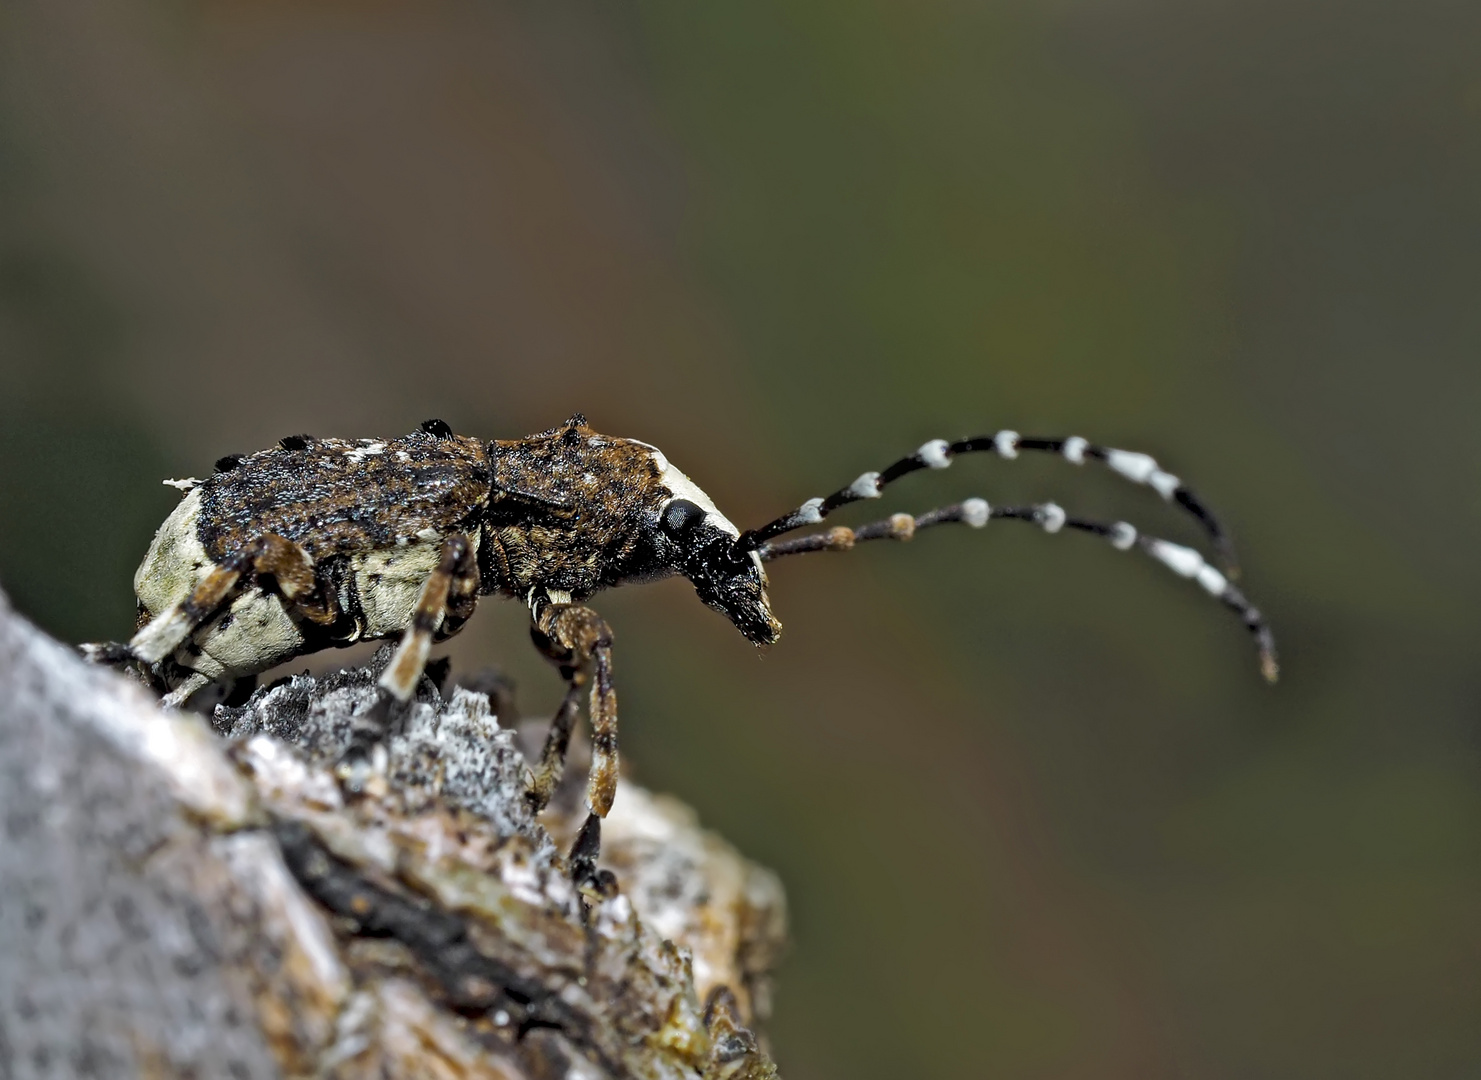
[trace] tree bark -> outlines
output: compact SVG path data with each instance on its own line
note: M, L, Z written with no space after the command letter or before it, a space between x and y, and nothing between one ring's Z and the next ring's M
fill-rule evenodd
M317 679L300 675L256 692L243 708L216 707L211 717L167 712L130 679L88 665L18 616L0 601L0 1077L455 1077L512 1080L649 1077L759 1078L777 1075L757 1031L769 1012L768 978L785 938L785 904L778 880L699 827L687 807L624 782L604 829L602 865L615 875L605 887L574 888L561 853L582 819L580 761L543 816L529 814L520 733L493 713L485 694L422 682L413 702L393 718L377 713L375 680L384 659Z

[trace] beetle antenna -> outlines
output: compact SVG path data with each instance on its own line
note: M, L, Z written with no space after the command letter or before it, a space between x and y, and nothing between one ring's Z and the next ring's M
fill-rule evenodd
M759 550L776 537L799 528L819 523L833 511L856 501L877 498L890 483L920 469L945 469L960 454L990 452L1010 461L1024 451L1053 453L1078 466L1091 459L1102 463L1127 480L1152 487L1167 501L1179 506L1199 521L1213 544L1225 575L1237 579L1239 571L1231 539L1214 514L1177 476L1165 471L1151 455L1093 444L1078 435L1063 438L1024 437L1008 429L990 436L980 436L951 442L941 439L930 440L911 454L896 461L881 472L865 472L851 484L827 496L810 499L793 510L758 529L746 531L737 542L738 552Z
M1222 571L1209 564L1197 550L1142 533L1124 520L1110 523L1070 516L1054 502L1020 506L990 506L985 499L972 498L914 516L902 513L855 528L839 527L789 539L764 541L756 550L762 561L817 551L845 551L862 542L881 539L910 540L917 531L944 524L959 523L982 529L991 518L1032 522L1051 534L1068 528L1102 537L1120 551L1137 547L1181 577L1193 579L1207 592L1235 612L1256 641L1263 677L1275 683L1279 670L1273 634L1259 611Z

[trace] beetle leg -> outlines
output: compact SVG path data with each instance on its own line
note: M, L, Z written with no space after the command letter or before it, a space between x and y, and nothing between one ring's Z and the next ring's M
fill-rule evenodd
M276 591L290 603L292 610L315 624L328 626L340 615L335 598L319 586L312 557L298 544L280 535L269 533L253 544L253 571L260 576L271 576L276 584Z
M533 814L539 814L547 805L561 779L573 725L579 706L580 693L586 681L585 673L573 672L566 694L553 719L545 741L539 766L534 770L524 796Z
M592 760L587 793L588 807L599 817L606 817L615 796L618 771L616 694L612 684L611 632L604 620L592 609L575 604L550 604L540 611L532 628L532 635L538 648L558 667L573 689L591 680L589 715L592 743Z
M177 649L226 602L245 586L248 574L272 576L276 583L276 591L314 623L331 624L337 616L332 598L320 595L316 587L313 559L297 543L269 532L215 566L196 584L190 595L141 626L127 646L133 656L147 663L158 663Z
M615 796L618 776L617 703L612 681L611 630L594 610L580 605L546 603L537 607L531 635L538 649L557 666L569 685L567 696L553 722L539 771L532 782L529 799L549 798L545 785L553 789L563 763L577 693L590 681L589 718L591 730L592 752L586 799L590 811L569 856L571 878L582 884L593 877L600 843L600 821L608 814Z
M436 637L437 641L445 640L458 632L474 612L480 592L481 578L476 556L469 541L463 537L459 537L465 548L454 569L447 596L444 619Z
M196 692L210 683L210 679L199 672L191 671L180 684L161 699L161 705L166 708L182 708L187 700Z
M197 584L188 597L166 609L137 632L129 642L131 653L147 663L157 663L172 653L222 605L237 590L241 577L250 564L252 555L243 552L213 567Z
M446 538L442 544L439 564L426 579L411 615L411 620L390 663L380 677L379 685L400 702L409 701L424 670L431 644L450 613L471 609L477 590L478 572L469 541L464 535L456 534Z

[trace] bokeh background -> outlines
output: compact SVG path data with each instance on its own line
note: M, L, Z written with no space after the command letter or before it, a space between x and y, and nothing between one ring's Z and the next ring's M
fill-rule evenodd
M612 594L597 605L617 630L624 752L637 780L680 795L790 887L796 944L780 979L774 1043L788 1077L1461 1077L1481 1074L1481 672L1476 665L1481 535L1481 7L1444 0L1042 0L807 3L10 0L0 7L0 581L27 613L68 641L121 636L132 627L131 571L176 495L158 484L299 431L352 436L404 432L429 415L488 437L541 430L582 409L599 429L657 443L746 526L932 438L996 430L1072 433L1156 453L1222 510L1242 544L1248 589L1279 630L1286 678L1266 688L1239 626L1186 581L1087 539L1004 525L776 565L772 593L787 634L760 656L677 581ZM1046 498L1191 539L1187 525L1147 491L1059 462L982 460L914 479L867 509L919 508L960 496ZM515 677L527 712L552 708L560 685L531 652L518 605L490 603L450 650L460 671L495 662Z

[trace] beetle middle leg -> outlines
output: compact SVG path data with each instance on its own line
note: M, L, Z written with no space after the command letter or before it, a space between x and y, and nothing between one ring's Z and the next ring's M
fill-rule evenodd
M572 876L581 882L594 874L600 834L600 820L608 814L615 796L618 776L617 703L612 681L611 629L594 610L577 604L548 604L537 612L531 631L536 646L555 665L569 684L567 695L555 717L529 796L532 801L547 799L560 774L579 691L590 683L589 713L592 753L586 799L590 812L570 856Z
M579 699L586 680L584 672L572 672L565 695L552 720L543 748L539 764L533 772L524 796L533 814L539 814L548 804L561 780L573 726L579 707Z
M399 702L409 701L424 670L431 645L437 639L448 636L465 622L476 603L479 581L477 561L468 538L460 534L447 536L441 547L439 562L425 581L411 614L411 620L390 663L380 677L379 685Z

